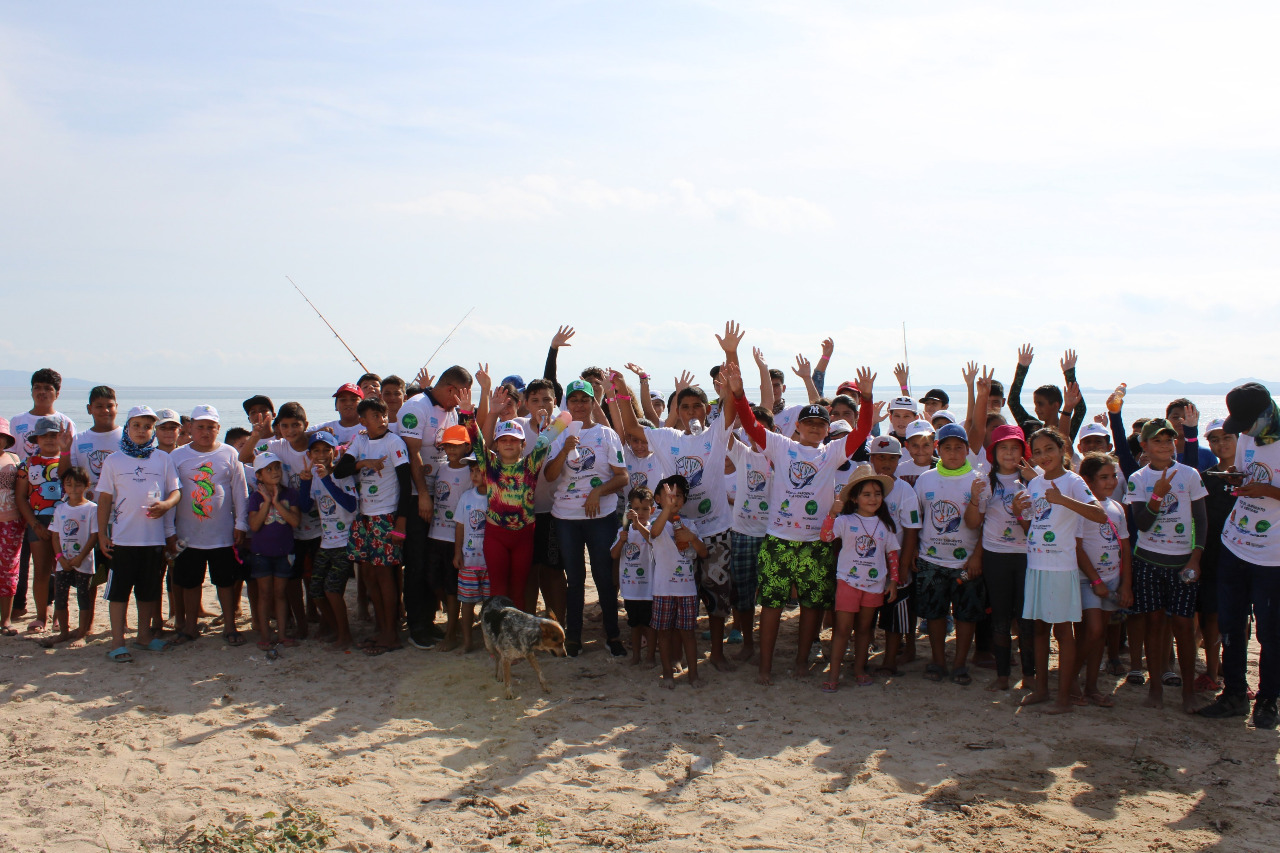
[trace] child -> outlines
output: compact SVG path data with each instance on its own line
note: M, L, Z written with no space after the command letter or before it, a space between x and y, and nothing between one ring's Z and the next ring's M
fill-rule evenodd
M90 390L86 410L93 420L93 426L87 431L76 435L66 462L68 466L84 468L88 473L90 478L90 486L85 498L91 501L105 458L118 450L122 430L116 423L118 407L114 390L107 386L96 386ZM103 567L98 565L97 570L100 575Z
M902 442L907 452L901 459L895 476L903 480L909 485L914 487L920 476L926 472L933 469L937 463L934 453L936 444L932 427L928 422L916 420L905 428L906 437Z
M897 528L884 497L893 489L893 479L877 474L870 464L861 464L854 470L840 498L832 507L829 524L823 527L821 540L829 542L838 538L842 543L837 564L837 584L829 679L821 686L824 693L835 693L839 686L841 665L852 631L855 643L854 677L857 686L869 686L874 681L865 671L877 607L895 599L898 581L899 552L895 535Z
M707 548L698 537L696 527L690 522L682 521L679 514L687 499L688 487L685 477L675 474L662 480L658 485L658 500L661 510L650 529L654 571L652 586L653 599L651 628L657 634L661 658L663 687L674 689L674 667L677 640L681 645L686 662L688 683L695 688L703 686L697 674L697 643L695 633L698 604L694 560L707 554Z
M468 654L477 647L473 642L473 627L476 606L491 595L490 573L486 565L486 551L488 516L490 503L489 488L484 468L473 454L466 457L472 488L460 496L454 511L455 531L454 567L458 573L458 595L463 652Z
M94 550L97 540L97 505L84 498L91 481L86 469L73 467L65 470L61 477L65 501L57 505L50 524L51 540L56 559L55 590L55 617L60 631L48 644L71 640L67 648L78 648L85 645L84 640L92 626L94 611L92 584L94 573ZM72 587L76 588L79 623L74 633L69 630L69 592Z
M913 488L894 474L901 460L901 445L894 436L876 436L867 443L869 460L875 473L889 478L893 484L885 500L891 517L895 523L894 535L899 553L899 582L896 595L891 607L882 607L879 627L886 632L885 657L876 674L884 676L897 676L898 652L905 643L907 653L901 662L909 662L915 658L916 612L913 596L914 579L913 574L918 547L921 522L918 499Z
M346 383L334 393L335 407L340 418L324 423L318 428L330 431L338 438L339 446L345 446L358 434L362 427L358 409L359 403L368 396L356 385ZM369 384L369 378L376 375L366 374L363 380L374 388L379 382L375 379ZM380 396L375 389L372 399Z
M987 591L992 627L992 640L996 666L996 678L987 688L992 691L1008 691L1011 668L1012 623L1019 619L1019 644L1023 688L1029 688L1035 671L1033 622L1022 619L1027 561L1026 531L1032 521L1013 512L1014 501L1036 473L1022 464L1032 455L1021 428L1013 425L999 425L993 432L991 445L986 452L992 467L986 477L975 481L973 495L965 510L965 521L968 526L982 528L983 576Z
M402 378L393 374L382 380L379 393L381 398L388 410L389 428L398 434L399 424L398 414L406 399L406 385Z
M36 609L36 618L30 622L27 629L29 633L43 632L47 626L48 590L54 559L49 528L56 506L63 499L60 478L60 452L63 445L63 433L59 422L52 417L42 417L32 426L28 434L35 441L35 451L25 459L19 469L16 493L19 510L29 530L27 535L33 567L32 592ZM65 434L65 443L69 446L73 434L68 430Z
M1015 497L1013 507L1018 516L1032 518L1027 533L1028 559L1023 618L1035 620L1035 688L1020 701L1025 706L1048 702L1051 697L1048 687L1048 664L1051 629L1058 643L1059 683L1057 701L1045 709L1050 715L1072 711L1071 693L1076 671L1076 657L1072 626L1081 619L1080 585L1078 579L1078 541L1083 535L1083 521L1104 524L1109 518L1082 479L1063 467L1066 439L1055 428L1047 427L1036 431L1031 438L1032 461L1044 472L1032 480L1025 491ZM1101 585L1095 585L1095 591L1106 593ZM1024 459L1021 466L1031 468Z
M1080 586L1084 625L1077 627L1077 666L1083 668L1085 676L1084 699L1101 707L1113 707L1113 699L1098 690L1097 680L1105 645L1110 614L1132 605L1131 552L1128 546L1128 532L1123 506L1111 497L1119 480L1116 460L1107 453L1088 452L1080 462L1079 473L1093 495L1098 496L1108 520L1098 525L1086 523L1079 548Z
M428 574L437 599L445 605L446 621L445 636L440 646L441 651L451 651L459 645L458 628L459 612L457 571L454 565L455 537L455 505L463 493L470 488L469 466L465 460L473 446L467 426L455 425L446 428L441 435L440 442L446 454L446 464L435 472L433 501L433 517L428 535L427 552Z
M369 599L373 602L376 625L376 634L362 645L366 655L377 656L402 648L397 631L399 597L394 568L402 564L407 517L416 510L416 497L412 495L409 452L403 438L389 431L385 404L379 399L366 399L359 403L358 412L364 431L355 436L333 470L335 477L349 477L356 474L360 492L359 515L351 532L348 552L352 560L359 563L361 576L366 578Z
M255 627L259 635L258 648L266 652L278 643L288 647L298 646L297 639L285 635L288 615L286 584L294 574L289 558L293 551L294 532L301 520L298 492L282 484L283 464L272 452L259 453L253 464L258 487L249 497L247 506L250 535L248 560L251 578L257 588L258 602ZM275 615L278 635L273 640L269 620Z
M182 425L178 412L170 408L157 409L156 439L158 448L171 455L178 446L179 435Z
M1146 614L1146 641L1149 693L1145 705L1156 709L1163 704L1163 686L1159 667L1162 663L1166 614L1172 623L1181 673L1184 712L1193 713L1197 708L1194 685L1195 671L1194 617L1197 599L1201 555L1208 523L1205 499L1207 493L1197 469L1175 462L1177 432L1167 419L1157 418L1145 423L1141 433L1141 446L1149 462L1130 477L1126 502L1130 505L1138 531L1133 560L1134 613Z
M17 588L20 553L26 528L26 524L18 508L16 490L21 460L11 449L17 443L8 421L0 416L0 636L15 636L17 631L10 623L13 600Z
M890 401L888 409L891 435L899 440L904 446L909 448L909 437L907 431L908 427L919 419L919 406L905 391L903 396L895 398ZM923 422L927 425L927 421Z
M754 443L748 445L730 436L729 457L734 467L736 501L733 506L733 519L730 531L731 565L734 600L734 628L741 633L743 649L734 657L740 662L748 662L754 655L753 635L756 598L759 574L759 556L768 528L770 508L769 503L774 474L773 465ZM772 415L763 407L752 408L757 421L769 431L774 431Z
M311 598L318 603L321 616L320 634L333 636L333 641L327 648L332 651L346 651L353 644L345 600L345 589L354 572L348 550L352 526L358 510L358 493L352 477L337 477L333 471L338 440L328 431L316 431L309 436L308 458L312 466L307 475L308 488L300 496L300 509L304 514L316 509L319 515L322 534L320 547L315 556L309 590Z
M628 495L628 508L623 525L611 549L611 555L615 561L615 583L622 596L629 626L632 632L630 666L641 662L641 646L645 646L645 667L653 667L656 644L655 632L651 626L653 603L651 580L653 566L649 526L654 504L652 491L645 486L632 487Z

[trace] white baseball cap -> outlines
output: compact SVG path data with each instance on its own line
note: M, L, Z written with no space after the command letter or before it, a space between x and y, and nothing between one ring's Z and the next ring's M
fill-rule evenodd
M1078 434L1076 443L1078 447L1080 442L1086 438L1096 436L1106 438L1110 443L1110 432L1106 427L1098 423L1094 422L1086 425L1082 428Z
M852 428L846 420L838 419L830 423L828 434L831 436L843 435L852 432Z
M889 411L900 410L906 410L915 414L919 413L918 403L913 399L909 397L898 397L891 400L888 409Z
M191 421L204 420L209 420L219 422L220 420L219 414L214 407L206 405L199 405L192 410L191 417Z
M905 436L907 440L920 435L931 435L934 431L931 424L922 420L916 420L906 427Z
M948 410L940 409L933 414L930 419L931 424L939 419L944 419L947 423L956 424L957 420L954 414Z
M180 424L181 420L179 415L175 410L168 408L163 408L155 412L157 419L157 426L162 424L169 423Z
M157 415L150 407L143 405L132 407L127 415L126 422L136 417L149 417L156 421Z
M255 457L253 464L253 469L255 473L261 471L271 464L281 462L280 458L274 454L269 452L262 452Z
M495 426L494 433L494 437L495 441L499 438L507 436L513 436L518 438L523 441L526 438L523 426L517 421L508 420L500 422Z
M1210 421L1206 427L1204 435L1205 433L1206 439L1209 434L1215 431L1225 430L1225 419L1221 418L1217 418Z

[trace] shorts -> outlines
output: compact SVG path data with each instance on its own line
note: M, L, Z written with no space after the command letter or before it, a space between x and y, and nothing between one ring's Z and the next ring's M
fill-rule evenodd
M197 589L203 586L207 565L209 577L216 588L227 588L248 578L247 568L237 562L232 546L219 547L221 548L201 549L188 547L176 556L170 577L175 585L182 589Z
M1109 598L1099 598L1093 591L1091 582L1085 577L1079 575L1081 610L1097 609L1107 612L1119 611L1120 607L1115 601ZM1114 592L1119 586L1120 579L1118 575L1115 579L1106 583L1107 588Z
M255 580L270 578L284 579L288 580L294 578L294 570L288 556L270 556L254 554L248 554L246 561L250 571L250 577Z
M883 605L886 596L885 592L877 593L872 593L853 586L843 581L837 581L834 608L837 612L856 613L863 609L874 609Z
M68 610L70 588L76 588L77 607L81 611L89 610L93 605L93 574L64 569L55 573L55 611Z
M658 631L667 630L692 631L696 628L698 596L655 596L652 602L652 610L649 626Z
M634 628L650 627L653 616L653 600L638 600L624 599L623 603L627 617L627 623L629 627Z
M976 623L987 613L987 605L985 584L981 577L963 582L958 581L964 568L949 568L917 557L917 574L914 581L919 617L928 620L944 619L953 614L956 621Z
M482 602L491 595L490 587L489 572L486 567L466 567L457 573L457 591L458 599L461 603L476 604Z
M739 533L735 531L730 531L730 571L733 593L733 609L739 612L749 613L754 611L759 572L759 557L764 538Z
M344 595L347 584L353 576L353 566L348 554L346 545L333 548L321 548L315 552L312 571L309 581L309 593L312 598L319 598L328 594Z
M560 551L555 521L551 512L535 514L535 531L533 564L561 567Z
M106 582L105 599L113 603L127 603L131 594L141 603L151 603L161 601L162 579L164 572L164 546L125 546L117 545L112 548L112 564Z
M373 566L392 566L401 564L403 539L393 536L395 520L394 513L374 516L359 515L352 526L347 551L349 559L354 563L366 563Z
M699 590L699 596L708 615L726 619L732 609L731 592L732 585L730 572L731 552L731 537L728 530L704 537L702 540L708 551L707 557L698 559L697 569Z
M1028 567L1026 575L1022 618L1053 624L1080 622L1082 618L1078 572L1036 569Z
M1135 553L1132 561L1134 601L1131 613L1142 614L1163 610L1171 616L1182 617L1191 617L1195 615L1200 581L1184 582L1179 575L1182 569L1157 565L1140 557Z
M28 525L26 533L26 541L30 544L34 544L43 541L38 535L35 526ZM37 516L35 520L42 528L49 529L52 520L52 516Z
M438 597L452 596L458 593L458 572L453 562L455 546L454 542L428 538L426 545L426 567L428 582Z
M321 546L322 538L318 536L314 538L302 540L295 539L293 553L294 558L293 563L296 578L309 579L312 575L315 557Z
M911 634L916 630L917 618L915 598L913 594L915 586L914 582L898 588L896 597L894 601L881 607L879 618L879 627L887 633L894 634Z
M802 607L813 609L829 609L834 602L835 582L835 560L831 544L818 541L799 542L781 539L771 535L766 537L759 554L759 601L762 607L781 609L789 601L792 584L796 587L798 599Z

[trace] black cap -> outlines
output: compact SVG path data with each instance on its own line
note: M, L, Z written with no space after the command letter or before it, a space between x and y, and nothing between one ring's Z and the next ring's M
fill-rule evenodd
M1005 396L1004 387L1002 383L993 379L990 384L989 396L1003 399Z
M250 411L254 406L265 405L270 411L275 412L275 408L270 398L264 395L259 394L251 397L245 400L242 405L244 412L248 415Z
M1250 382L1236 387L1226 394L1228 414L1223 426L1224 431L1231 434L1239 434L1248 431L1263 413L1271 406L1272 398L1266 387L1257 382Z
M830 415L828 410L823 406L816 404L811 404L802 408L797 418L797 422L809 419L819 419L830 424Z
M949 405L949 395L943 390L935 388L928 391L919 401L921 403L928 401L935 401L939 402L944 406Z

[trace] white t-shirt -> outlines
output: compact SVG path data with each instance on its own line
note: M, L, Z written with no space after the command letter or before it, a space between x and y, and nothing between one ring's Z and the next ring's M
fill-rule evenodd
M469 468L465 463L459 468L450 468L447 463L438 470L434 479L433 516L428 538L454 543L455 531L455 511L457 503L466 491L472 491Z
M756 451L736 440L728 452L735 466L736 498L733 508L733 518L732 529L740 534L755 537L764 537L768 531L769 519L769 502L773 476L772 464L764 453Z
M1270 533L1280 522L1280 500L1268 497L1239 497L1223 530L1222 539L1225 547L1242 560L1259 566L1280 566L1280 532ZM1239 435L1234 465L1236 469L1246 474L1245 483L1260 483L1277 485L1276 474L1280 467L1280 442L1259 446L1251 435Z
M822 524L835 500L832 485L838 469L849 457L845 454L846 441L841 439L816 448L808 447L777 433L768 432L763 454L772 462L775 471L770 498L772 506L767 534L778 538L800 542L818 540Z
M922 527L919 503L915 490L903 481L895 479L893 488L887 499L890 515L894 519L896 528L893 534L896 540L896 548L900 550L905 537L906 529L918 529Z
M675 429L667 428L646 429L645 433L654 455L665 457L667 467L675 474L683 475L689 483L688 498L682 511L682 517L695 521L705 537L721 533L729 528L732 516L726 493L723 474L727 452L727 433L725 419L721 418L697 435L687 434Z
M1072 509L1049 502L1046 496L1050 482L1065 496L1084 503L1091 503L1096 500L1083 479L1073 472L1065 471L1051 482L1041 474L1026 487L1031 501L1031 524L1027 534L1028 569L1055 571L1070 571L1078 569L1076 552L1077 540L1083 537L1085 526L1090 523Z
M786 407L773 417L775 427L778 433L788 438L793 437L801 410L807 407L805 403Z
M1193 529L1192 502L1208 495L1198 470L1181 463L1174 463L1174 472L1171 476L1172 488L1162 501L1159 515L1149 530L1138 532L1137 547L1150 552L1174 556L1187 556L1193 551ZM1144 503L1150 499L1156 483L1165 471L1156 471L1145 465L1130 477L1125 502L1131 505Z
M345 453L358 461L376 459L383 459L382 471L362 467L354 476L360 493L360 514L367 516L391 514L396 511L400 497L396 466L409 464L408 451L404 442L400 437L389 431L376 439L372 439L366 434L358 434L351 442Z
M993 492L988 476L984 475L985 488L978 502L980 510L984 513L982 542L984 551L1000 553L1026 553L1026 535L1013 510L1013 502L1017 494L1027 490L1018 473L1010 474L997 474L997 483Z
M894 535L878 517L867 518L854 513L840 515L835 518L833 532L842 543L837 562L837 579L857 589L874 594L882 593L885 589L889 574L888 553L899 549Z
M934 468L919 465L914 462L910 455L906 453L904 448L904 454L895 473L896 478L905 480L910 485L914 487L920 476Z
M586 519L585 502L591 490L613 478L615 469L626 470L622 442L614 430L602 424L595 424L589 429L584 429L579 433L578 459L566 459L558 479L554 481L555 487L552 511L554 517L569 520ZM613 514L617 507L617 494L609 494L600 498L598 518ZM549 459L558 456L570 433L564 431L556 438L549 451Z
M58 504L54 511L50 525L50 530L59 536L59 543L63 554L73 559L86 551L89 537L97 532L97 505L89 500L74 508L64 501ZM95 570L95 561L92 549L87 549L87 557L76 570L84 574L93 574ZM61 563L55 560L55 571L66 571Z
M671 473L665 456L651 451L647 457L637 457L632 451L630 447L624 444L623 450L624 462L628 472L629 483L625 493L629 493L632 488L646 487L655 492L658 483Z
M347 445L363 428L362 423L358 421L351 426L343 426L339 420L332 420L321 425L319 428L332 430L340 445Z
M30 435L30 431L42 417L48 417L56 419L62 424L70 426L72 435L76 435L74 422L66 415L56 411L48 415L33 415L28 411L14 416L10 421L10 429L15 439L15 443L10 450L15 453L23 460L32 455L38 455L38 444Z
M922 523L919 553L920 558L947 568L962 568L978 543L979 531L968 528L963 519L965 508L970 499L975 475L971 473L952 477L944 477L935 469L930 469L920 475L914 487L920 506Z
M1123 506L1110 497L1100 501L1108 517L1108 522L1096 524L1087 520L1082 520L1082 545L1087 558L1103 580L1109 584L1118 579L1121 569L1121 549L1128 546L1120 544L1127 541L1129 537ZM1081 579L1088 579L1082 571Z
M147 459L134 458L121 452L110 455L104 461L96 493L100 504L104 496L111 496L110 537L113 545L128 546L164 546L166 539L166 520L172 511L161 518L151 519L146 514L144 508L155 502L165 500L172 491L180 489L181 484L171 458L165 451L155 449Z
M287 439L280 438L261 440L255 447L255 456L264 452L270 452L278 457L282 464L282 484L300 494L306 489L306 481L302 480L301 475L310 465L306 450L296 450ZM302 514L299 525L294 531L294 540L309 540L321 537L321 529L318 515L313 506L313 512ZM256 478L253 479L254 487L256 489ZM251 479L246 478L247 485Z
M313 475L310 481L310 493L313 509L319 520L321 529L321 548L328 549L344 547L348 544L352 525L358 512L358 503L359 493L353 477L329 477L330 481L344 494L356 500L356 508L348 511L335 499L322 479Z
M674 538L675 528L669 519L658 535L652 538L653 577L651 588L652 596L697 596L697 586L694 566L697 559L697 552L692 546L682 551L677 549ZM681 522L693 535L700 535L695 524L685 520L682 515Z
M94 432L93 429L77 434L71 448L70 458L73 466L83 468L89 472L91 486L85 496L92 498L92 491L96 486L103 463L107 456L118 451L122 434L122 428L118 427L106 432Z
M463 533L462 556L465 566L475 568L487 568L484 555L484 539L487 520L488 496L471 487L459 497L454 512L456 523L464 526Z
M991 464L987 458L985 452L977 452L969 451L967 458L974 470L984 475L988 474L991 469Z
M624 600L645 601L652 599L651 579L653 566L652 550L648 541L641 532L632 527L625 530L627 538L619 558L619 593ZM619 529L618 538L614 541L615 546L625 532Z
M176 534L191 548L210 549L232 546L235 528L248 532L247 510L248 490L243 467L234 448L227 444L221 444L211 451L200 453L189 444L177 448L170 457L180 479L183 496L173 511Z
M448 427L459 423L457 409L447 410L438 406L424 393L405 402L399 412L399 436L406 438L412 438L421 441L420 457L426 483L430 486L439 470L447 465L447 456L439 443L440 434Z

